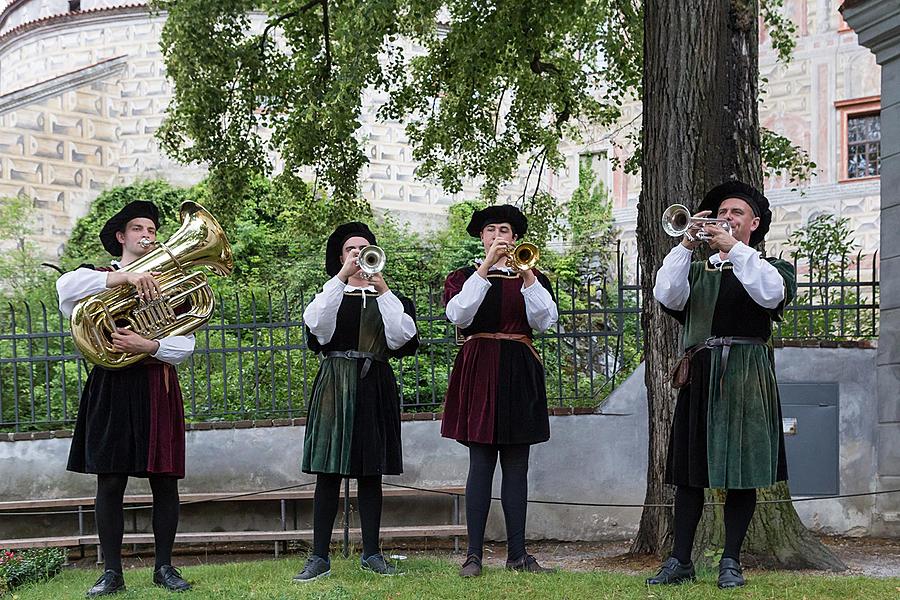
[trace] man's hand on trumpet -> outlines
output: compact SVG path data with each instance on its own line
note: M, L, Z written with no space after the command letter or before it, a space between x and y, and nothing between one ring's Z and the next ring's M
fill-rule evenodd
M479 275L486 279L489 269L496 264L500 263L501 261L505 262L508 256L508 252L513 246L510 242L500 237L496 237L491 244L486 254L484 262L478 269Z
M378 295L381 295L388 291L389 288L385 281L381 272L372 275L368 277L368 281L375 289Z
M337 275L338 278L343 282L347 283L351 277L358 277L360 273L360 267L357 260L360 250L358 249L352 249L349 253Z
M698 235L700 231L704 231L704 225L698 222L692 221L690 226L682 240L682 245L692 251L697 249L703 242ZM708 210L701 211L693 215L693 218L707 218L712 212Z
M714 224L707 224L704 230L709 237L707 241L711 249L727 254L738 242L729 231L722 227Z

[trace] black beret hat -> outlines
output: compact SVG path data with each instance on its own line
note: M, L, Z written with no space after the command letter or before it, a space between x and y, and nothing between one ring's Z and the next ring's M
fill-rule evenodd
M340 270L342 265L340 261L342 254L344 244L349 238L358 236L366 239L369 243L373 245L377 244L376 237L366 224L354 221L343 224L337 227L333 233L329 236L326 246L325 268L328 275L332 277L336 275Z
M480 234L484 227L490 224L503 223L509 223L511 226L517 238L523 237L527 230L527 219L520 209L510 204L490 206L474 212L466 230L473 237L480 237Z
M122 244L117 240L116 233L123 230L129 221L136 218L147 218L153 221L155 227L159 229L159 210L152 202L143 200L135 200L126 205L106 222L99 234L102 245L109 254L119 258L122 254Z
M761 242L769 230L772 217L768 199L760 191L749 185L737 180L723 183L715 187L708 192L699 206L698 211L710 210L713 217L717 214L718 209L722 202L729 198L738 198L746 201L760 221L756 230L752 232L749 241L751 247L755 246Z

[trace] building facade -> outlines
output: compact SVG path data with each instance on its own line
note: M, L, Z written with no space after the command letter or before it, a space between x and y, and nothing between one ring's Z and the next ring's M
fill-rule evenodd
M171 95L158 42L165 16L151 14L143 1L87 0L0 0L0 196L23 196L33 199L35 209L34 238L49 258L59 254L75 222L103 189L145 178L162 177L176 184L191 185L204 177L203 168L176 164L163 155L154 136L162 120ZM838 12L839 0L786 0L786 8L797 27L797 47L790 65L780 66L763 33L760 52L760 75L768 80L760 113L761 125L783 134L807 151L817 166L814 179L797 190L782 178L768 178L766 186L775 214L768 252L781 253L791 232L824 211L850 218L859 250L872 254L879 243L880 71L871 53L859 43ZM415 179L416 166L401 123L376 121L375 113L385 98L373 93L364 101L362 133L367 137L368 164L361 175L362 193L375 207L427 228L443 221L449 204L478 195L477 182L471 182L458 194L447 194L437 185ZM636 254L634 226L641 180L616 166L629 155L624 135L640 123L640 104L625 106L621 129L585 132L582 142L562 144L566 165L559 173L544 173L540 186L563 200L578 186L579 165L586 161L606 187L627 254ZM514 201L522 193L527 171L524 167L520 177L503 191L504 199ZM672 199L690 205L698 199Z

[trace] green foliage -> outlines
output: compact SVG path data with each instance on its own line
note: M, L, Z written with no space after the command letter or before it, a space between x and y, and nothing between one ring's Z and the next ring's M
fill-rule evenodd
M49 269L38 266L40 251L36 244L27 238L33 234L31 223L31 201L23 197L0 198L0 245L3 249L0 253L0 297L17 297L25 295L33 290L46 289L55 274Z
M235 203L241 198L231 195L257 175L271 170L265 153L275 150L284 159L284 173L295 174L309 165L339 204L357 198L357 173L365 163L362 97L385 92L391 97L378 113L381 119L409 119L408 130L421 176L439 179L447 190L459 190L462 177L484 177L483 196L495 198L498 186L512 177L521 155L528 154L552 167L560 166L559 141L564 135L577 136L576 123L612 124L618 117L622 102L640 87L643 19L639 2L610 0L507 3L495 6L464 0L445 3L429 0L359 0L351 3L266 1L157 0L153 5L169 14L160 39L168 73L176 85L169 113L158 133L163 148L179 161L209 164L215 192ZM263 11L265 24L252 22L250 9ZM449 15L449 27L439 23L443 14Z
M222 201L218 214L238 213L244 185L271 171L268 155L274 152L284 160L282 172L295 181L302 168L313 167L317 180L330 191L330 203L358 205L358 174L366 163L367 120L404 120L420 177L437 181L449 192L460 191L464 179L481 178L483 199L494 200L500 187L515 175L523 157L530 156L531 170L556 169L563 163L558 144L564 138L578 140L585 127L606 129L619 121L623 104L640 96L643 48L643 4L637 0L533 1L487 4L470 0L358 0L351 3L267 1L156 0L155 5L169 14L160 39L167 70L174 83L174 97L158 136L164 149L179 161L210 165L210 193ZM763 137L764 161L773 173L787 172L792 181L803 182L815 167L803 150L770 132ZM795 26L784 13L782 0L762 0L759 9L780 60L786 63L794 46ZM387 97L373 117L363 117L364 100ZM313 192L291 198L302 205L324 201ZM640 149L638 145L626 164L629 169L639 168ZM248 16L252 8L264 14L262 22ZM534 213L539 213L543 200L536 194Z
M610 262L615 254L614 250L617 233L613 225L612 207L605 188L588 163L582 162L579 166L579 184L564 208L566 226L563 233L567 251L552 265L552 269L561 280L573 280L587 275L593 280L600 280L609 276Z
M849 218L841 217L831 214L820 214L808 222L806 226L797 229L790 234L788 242L795 249L790 252L793 258L809 261L811 267L818 271L825 270L825 264L840 267L857 245L853 239L853 232L849 225Z
M499 186L511 178L524 154L534 154L533 160L554 168L562 165L558 145L563 135L578 136L574 123L581 121L607 127L619 118L621 104L639 87L641 74L642 28L640 5L632 2L528 2L486 4L465 0L447 3L450 22L443 35L423 36L426 53L411 59L381 116L394 119L412 117L406 131L414 147L414 158L420 161L419 174L439 181L446 191L460 191L463 178L484 177L482 192L488 199L496 196Z
M852 254L857 248L848 218L829 214L820 214L790 234L789 243L793 248L790 255L798 265L798 269L809 284L799 288L794 304L805 309L797 312L782 325L781 336L786 337L811 338L828 338L845 337L864 338L877 336L877 319L860 317L860 311L854 308L861 304L872 304L876 300L875 291L869 292L854 281L855 270L849 268L854 258Z
M811 160L807 151L801 147L792 143L788 138L765 128L760 128L761 158L769 175L779 176L786 174L790 183L794 185L798 185L808 181L815 175L816 163Z
M59 548L36 548L13 551L7 550L0 550L0 595L26 584L46 581L58 574L66 560L66 550Z
M778 60L784 64L789 63L793 51L796 45L796 26L784 12L784 0L760 0L759 7L763 22L769 34L772 45L778 56Z

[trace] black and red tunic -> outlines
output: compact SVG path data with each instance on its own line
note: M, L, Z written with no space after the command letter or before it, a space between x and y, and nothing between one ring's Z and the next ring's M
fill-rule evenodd
M81 398L66 470L75 472L98 474L124 474L141 477L160 475L183 478L185 474L185 432L183 399L175 367L171 364L149 357L134 365L120 369L109 369L95 365L89 374ZM98 267L99 272L113 270Z
M441 431L442 436L454 439L462 443L501 444L533 444L547 441L550 436L544 367L530 344L508 339L473 338L464 343L456 358L447 390ZM463 337L486 333L522 335L530 339L534 336L527 317L521 279L518 275L500 271L491 271L487 278L490 286L470 325L461 330ZM465 282L477 270L474 265L452 272L445 281L444 304L460 292ZM535 271L539 283L552 294L552 287L546 276Z

